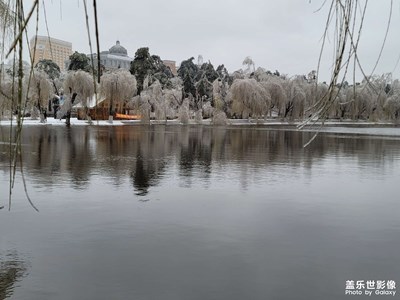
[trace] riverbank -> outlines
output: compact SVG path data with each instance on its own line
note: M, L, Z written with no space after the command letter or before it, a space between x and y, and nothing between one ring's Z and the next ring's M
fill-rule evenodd
M227 119L227 125L236 126L272 126L297 127L303 123L302 121L281 121L277 119L258 120L254 119ZM392 122L377 122L345 120L341 121L337 120L328 120L324 122L324 127L355 127L360 128L383 127L387 127L400 128L400 124L396 124ZM70 122L72 126L94 125L95 126L112 126L135 125L141 125L144 123L140 120L113 120L112 122L107 120L96 120L89 122L86 120L79 120L76 118L71 118ZM46 126L50 125L55 126L65 126L65 119L59 120L61 119L47 118L46 122L42 123L37 119L26 118L22 121L24 126ZM149 125L183 125L177 118L173 120L168 120L167 122L158 120L151 120ZM194 120L189 120L188 125L212 125L211 119L205 119L200 123ZM16 119L12 120L0 120L0 126L5 126L16 125ZM315 124L309 123L305 128L318 127L323 124L320 121Z

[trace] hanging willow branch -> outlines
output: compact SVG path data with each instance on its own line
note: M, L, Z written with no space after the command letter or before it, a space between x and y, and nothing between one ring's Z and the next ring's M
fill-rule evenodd
M31 9L26 19L20 21L22 22L17 35L16 36L7 54L6 53L6 58L8 58L8 57L15 48L19 42L19 41L22 37L22 36L31 17L35 9L38 4L38 0L35 0Z
M346 0L344 1L332 0L327 17L318 64L317 74L320 68L322 57L326 47L326 41L331 24L334 22L334 45L335 55L332 74L328 89L324 95L310 108L311 116L298 126L299 130L308 125L314 125L321 123L314 137L304 146L307 146L315 138L327 119L328 113L338 97L337 89L342 87L347 75L349 67L352 62L354 66L353 71L354 90L355 88L355 78L356 66L360 70L371 89L374 90L373 85L369 82L369 78L364 71L358 55L358 47L364 23L365 16L368 4L368 0L361 7L360 0ZM381 57L388 33L391 21L393 0L391 0L389 18L385 35L380 52L373 70L374 71ZM356 14L358 10L362 11L360 15ZM315 87L317 89L318 74ZM348 53L345 52L348 47Z
M21 142L23 119L24 111L26 107L26 102L28 98L29 88L27 90L23 76L24 71L23 60L23 34L26 34L26 28L35 10L38 16L39 8L39 4L38 0L34 1L33 5L26 18L24 16L23 0L17 0L13 9L9 2L6 6L5 2L1 1L1 8L7 10L6 19L1 25L11 27L11 19L14 27L9 29L13 35L13 41L8 52L6 58L13 52L13 59L11 91L10 96L7 97L10 102L11 123L9 136L10 162L10 171L8 209L11 210L11 204L12 192L14 187L17 169L19 164L23 185L28 201L33 208L37 211L37 209L31 200L28 194L22 162L22 153ZM13 125L13 113L15 110L17 111L16 126ZM28 82L30 82L33 70L32 65ZM2 50L2 58L4 53L4 37L1 52ZM6 28L3 26L2 31L5 32ZM25 105L23 100L26 96Z

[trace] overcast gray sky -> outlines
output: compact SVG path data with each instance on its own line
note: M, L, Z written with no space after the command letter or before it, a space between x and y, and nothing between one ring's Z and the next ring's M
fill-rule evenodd
M210 60L214 67L224 63L230 73L241 68L245 56L250 56L257 66L273 71L277 70L290 76L298 74L306 74L317 67L318 60L327 13L327 6L319 12L315 12L322 4L324 0L227 0L223 1L209 0L196 1L184 0L148 0L142 1L98 0L98 15L100 30L100 40L101 50L108 50L118 39L128 51L128 55L133 57L137 49L145 46L150 48L150 53L159 55L163 59L175 60L179 66L182 60L203 55L204 62ZM45 0L50 37L56 38L72 42L73 50L89 53L89 48L82 0ZM385 33L389 14L390 0L370 0L360 45L360 59L367 73L371 72L379 53ZM400 0L394 0L392 20L387 42L379 65L375 73L380 74L392 71L395 78L400 78L400 66L394 69L400 54ZM324 57L320 72L320 80L328 80L331 71L332 53L327 53ZM94 44L94 25L92 1L88 1L89 16ZM39 25L39 35L47 35L43 13ZM34 33L34 27L32 23L29 28L30 38ZM26 12L31 5L30 1L26 1ZM327 48L332 49L333 45L328 43Z

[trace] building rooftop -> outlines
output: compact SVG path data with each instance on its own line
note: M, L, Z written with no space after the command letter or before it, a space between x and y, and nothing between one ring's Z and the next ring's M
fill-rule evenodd
M127 49L122 46L121 46L119 41L116 41L116 44L109 49L109 53L113 55L122 56L127 56Z
M51 42L55 42L61 44L62 44L68 47L72 47L72 43L67 41L62 40L50 37L50 38L47 36L43 36L37 35L37 40L40 41L46 42L50 40ZM30 41L30 42L33 46L35 40L35 36L33 36Z

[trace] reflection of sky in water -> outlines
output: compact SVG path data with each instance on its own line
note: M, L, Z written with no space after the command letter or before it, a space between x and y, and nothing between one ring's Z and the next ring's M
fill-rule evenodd
M384 138L388 136L396 137L400 137L400 128L375 127L323 127L320 132L334 133L353 134L360 134L370 136L374 136L374 138ZM350 136L343 136L343 138L347 138ZM306 127L305 131L310 131ZM354 136L350 137L354 139Z
M397 185L400 178L400 142L392 139L344 138L331 134L321 134L309 148L303 149L301 145L312 135L307 133L243 129L219 130L178 127L141 129L128 127L111 130L80 128L69 138L62 128L50 130L43 136L42 145L34 138L30 144L35 153L24 156L29 191L40 212L36 214L26 203L18 176L11 212L0 211L0 253L11 247L30 256L29 276L23 278L11 299L144 299L292 299L294 294L297 299L344 299L344 281L383 278L398 280L400 271L398 231L400 227ZM4 169L0 173L1 186L7 186L8 174ZM32 129L31 135L42 133Z

